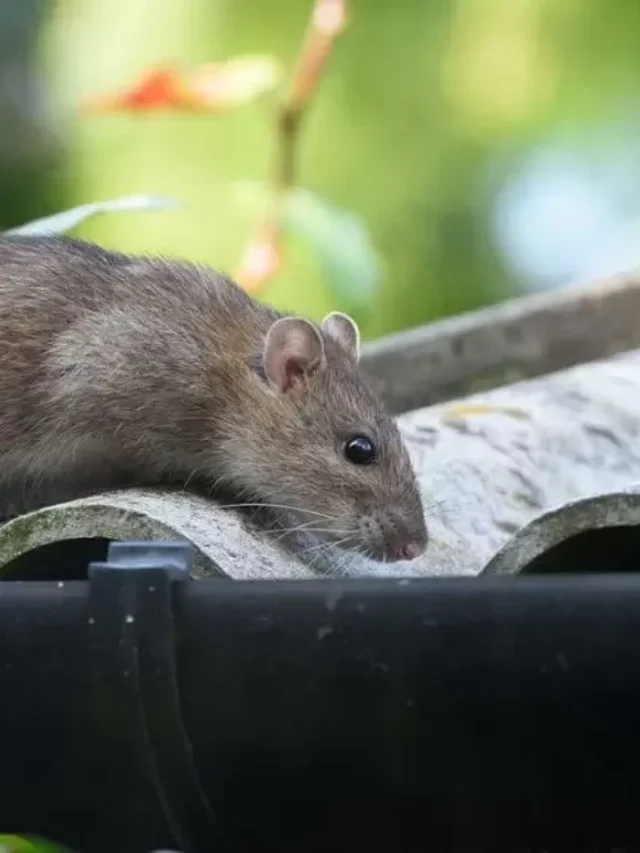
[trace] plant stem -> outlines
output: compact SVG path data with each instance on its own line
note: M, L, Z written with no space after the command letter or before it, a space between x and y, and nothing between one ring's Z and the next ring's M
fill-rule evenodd
M296 185L297 157L302 119L315 94L336 40L346 26L348 0L315 0L310 20L290 83L288 95L278 110L276 120L277 154L271 210L265 222L260 226L245 250L236 279L247 290L258 290L279 270L282 260L280 241L280 221L287 194Z

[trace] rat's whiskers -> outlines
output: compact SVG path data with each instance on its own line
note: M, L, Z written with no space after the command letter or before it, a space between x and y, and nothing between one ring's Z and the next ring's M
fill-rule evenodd
M299 507L285 504L270 503L255 501L253 502L242 502L223 504L216 504L217 507L221 509L247 508L278 509L286 510L297 513L301 511ZM332 515L312 510L305 509L304 514L314 515L331 521L335 519Z
M318 551L307 564L309 568L312 568L315 563L324 556L339 548L355 538L354 534L352 533L338 540L320 543L309 547L305 549L301 552L301 556L304 561L307 562L305 558L311 551Z
M268 535L273 534L277 534L275 542L283 538L297 532L301 532L311 534L329 534L341 536L349 533L351 531L332 528L322 528L310 526L319 522L308 522L297 526L289 528L269 530L262 531Z

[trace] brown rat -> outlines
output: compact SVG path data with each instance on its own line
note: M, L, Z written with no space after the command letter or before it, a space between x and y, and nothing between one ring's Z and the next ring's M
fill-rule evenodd
M319 540L381 560L411 559L422 553L428 540L420 497L411 463L395 422L387 415L358 368L359 336L355 323L345 315L333 312L318 326L302 318L286 316L257 302L227 278L206 267L178 261L123 255L71 238L0 236L0 512L10 504L26 508L118 486L202 483L211 491L222 487L236 499L285 508L287 519Z

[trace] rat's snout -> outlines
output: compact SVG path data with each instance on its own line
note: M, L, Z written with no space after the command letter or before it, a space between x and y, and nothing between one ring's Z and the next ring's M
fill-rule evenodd
M411 560L417 558L425 551L428 538L425 530L413 533L408 530L400 531L396 529L393 534L388 536L385 543L385 555L387 559L392 561L405 560Z
M420 556L426 549L428 542L428 535L422 514L417 518L406 518L402 513L385 508L384 510L367 515L363 520L363 531L367 549L371 553L378 559L394 562L401 560L412 560Z
M392 560L411 560L416 558L424 552L426 547L426 537L423 541L408 539L404 541L401 540L391 545L389 549L389 555Z

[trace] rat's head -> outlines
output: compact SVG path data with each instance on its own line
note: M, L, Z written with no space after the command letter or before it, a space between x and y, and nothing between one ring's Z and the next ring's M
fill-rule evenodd
M318 327L302 318L286 317L276 320L267 332L252 385L256 409L250 432L261 431L250 465L243 452L242 470L247 490L267 503L292 507L295 523L317 538L386 561L415 558L423 552L428 542L421 500L410 459L395 422L386 412L359 370L359 331L352 318L334 311Z

